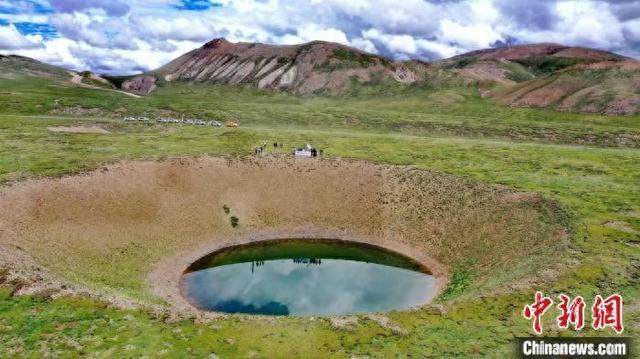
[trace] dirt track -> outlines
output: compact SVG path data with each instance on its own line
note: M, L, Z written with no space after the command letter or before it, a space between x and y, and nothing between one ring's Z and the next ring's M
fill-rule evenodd
M47 129L52 132L75 133L88 133L103 134L107 134L111 132L99 126L54 126L52 127L48 127Z
M119 93L132 97L137 98L141 98L141 96L129 92L118 90L112 89L108 89L100 87L87 84L81 81L83 80L82 76L78 74L73 72L69 72L69 73L71 77L71 82L82 87L100 90L106 91L110 91Z
M179 309L180 299L175 297L179 275L190 260L224 244L280 237L325 237L361 240L399 251L423 262L440 278L446 277L446 268L467 262L481 276L508 269L515 259L557 242L560 225L541 218L548 215L548 204L535 194L520 194L504 188L408 167L380 166L358 161L332 160L300 160L288 158L239 159L204 158L196 160L120 163L79 176L31 181L0 189L0 245L20 249L44 267L74 283L106 293L153 302L157 294ZM226 203L240 220L239 228L232 228L222 208Z

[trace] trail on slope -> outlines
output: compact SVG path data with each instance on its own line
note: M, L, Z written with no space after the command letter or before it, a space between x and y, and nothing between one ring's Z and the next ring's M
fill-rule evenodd
M68 72L71 76L71 82L78 85L82 87L100 90L110 91L119 93L132 97L137 98L141 98L141 96L131 93L119 90L107 89L96 86L90 85L82 82L82 76L78 74L73 72Z

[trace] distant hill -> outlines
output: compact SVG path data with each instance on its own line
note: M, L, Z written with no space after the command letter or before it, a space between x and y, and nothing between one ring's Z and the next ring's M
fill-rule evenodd
M158 69L124 82L122 87L127 90L148 93L159 84L176 81L210 82L233 85L248 85L263 89L284 90L299 94L338 94L348 90L354 82L365 85L390 81L400 83L413 83L423 78L428 69L427 65L416 62L396 62L349 47L333 43L317 41L300 45L282 46L248 43L231 43L223 39L216 39L186 54Z
M452 57L451 59L457 59L463 57L473 57L479 60L503 60L516 61L544 57L567 58L579 59L591 61L623 60L628 58L617 54L595 49L579 47L571 47L553 43L540 43L538 44L518 45L505 47L493 48L473 51L460 55Z
M49 65L31 58L15 55L0 55L0 79L11 80L25 80L31 78L35 78L48 79L54 82L70 86L77 85L89 88L93 88L114 89L115 87L110 81L100 76L89 71L78 72L67 70L57 66Z
M483 96L493 98L503 105L552 108L562 111L568 111L613 114L640 114L640 62L617 54L589 48L571 47L555 44L534 44L475 51L450 58L439 62L442 67L453 71L462 76L467 84L474 83L478 86Z
M16 55L0 55L0 79L15 80L31 77L35 77L55 79L57 80L70 79L70 76L67 70L54 66L46 64L30 58Z
M317 41L299 45L272 45L252 43L233 43L219 37L176 59L159 69L135 76L113 77L71 72L30 59L17 56L0 56L0 78L43 77L98 88L120 88L132 94L148 95L160 86L168 86L176 82L205 83L252 87L265 90L284 91L300 95L327 95L393 93L408 88L436 90L463 86L477 88L481 96L492 99L503 105L552 108L557 110L611 114L640 114L640 62L620 55L600 50L551 44L523 45L475 51L431 63L416 61L394 61L339 44Z
M607 61L575 65L552 73L546 76L507 87L495 89L488 94L502 104L508 105L534 107L550 107L562 111L597 113L615 115L640 114L640 62L636 61L626 60L624 61Z
M474 51L439 61L438 64L459 74L469 81L474 81L491 85L495 82L508 85L535 79L575 65L607 61L621 61L630 59L613 53L592 49L542 43L542 44L523 45Z

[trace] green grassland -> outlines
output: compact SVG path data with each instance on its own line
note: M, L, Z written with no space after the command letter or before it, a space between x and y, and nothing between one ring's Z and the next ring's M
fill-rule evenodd
M214 353L220 357L457 357L505 357L513 352L513 337L530 334L530 323L521 317L522 306L532 301L536 288L552 296L562 292L583 296L590 302L594 294L622 293L625 301L625 336L637 337L640 330L640 165L640 117L608 117L496 106L478 97L472 88L454 88L445 90L408 88L390 95L334 98L303 98L251 90L199 85L164 86L147 98L135 99L113 92L74 88L46 80L13 81L0 79L0 88L11 94L0 94L0 181L6 184L36 176L58 176L75 173L125 159L162 159L172 157L211 155L249 155L252 148L266 140L284 143L287 148L309 142L324 150L325 156L354 158L381 163L411 165L539 193L558 201L571 216L569 243L565 248L542 249L547 262L531 264L540 275L524 277L522 283L481 296L464 295L470 281L501 282L500 278L473 278L463 264L453 270L452 282L435 305L412 312L394 312L386 315L406 331L393 331L365 318L346 328L334 328L328 320L316 318L278 318L254 320L236 316L210 323L174 322L152 312L115 310L95 301L81 298L10 297L8 288L0 293L0 357L43 357L47 352L66 357L92 356L99 357L207 357ZM175 114L239 121L240 129L150 124L125 124L120 119L124 114L148 115ZM109 129L110 134L52 133L46 127L97 124ZM573 331L557 332L553 314L545 316L545 335L577 335ZM585 330L579 335L613 335L610 331Z
M85 89L46 80L33 78L28 81L0 80L0 88L12 89L10 94L0 94L0 106L4 113L18 114L96 116L121 119L125 115L163 115L179 117L183 115L224 120L236 120L247 126L274 128L297 128L329 130L354 130L386 134L390 132L417 135L449 135L469 137L501 138L511 140L608 146L640 147L640 116L614 117L561 113L549 110L514 108L494 106L486 100L480 98L475 88L428 86L418 87L408 86L395 88L386 95L327 97L298 97L246 88L232 88L199 84L175 84L161 87L151 96L140 99L127 97L115 92Z

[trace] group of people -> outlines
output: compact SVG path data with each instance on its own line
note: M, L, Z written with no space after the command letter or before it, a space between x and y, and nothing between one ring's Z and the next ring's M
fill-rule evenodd
M254 268L260 266L262 266L266 263L263 261L252 261L251 270L252 273L254 273Z
M264 154L267 148L267 142L263 142L261 146L257 147L254 148L254 155L259 155ZM284 148L284 144L283 143L275 142L273 144L273 148L275 149L280 148Z
M320 258L294 258L293 261L294 263L301 264L310 264L319 265L322 263Z
M323 261L319 258L293 258L293 262L297 264L306 264L321 265ZM255 273L254 272L257 267L265 266L265 261L252 261L251 264L251 273Z

